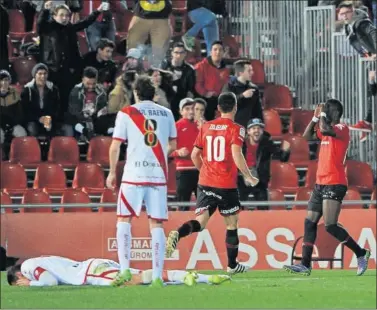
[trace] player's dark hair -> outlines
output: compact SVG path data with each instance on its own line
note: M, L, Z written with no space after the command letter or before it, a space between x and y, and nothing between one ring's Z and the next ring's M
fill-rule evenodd
M155 89L154 85L151 78L150 77L145 75L140 75L136 80L134 84L134 91L135 89L137 95L141 101L148 100L152 101L155 95L156 90Z
M106 38L101 38L98 43L97 46L97 52L99 48L100 49L102 50L106 48L107 47L114 49L115 49L115 43L112 41Z
M238 60L240 61L236 61L233 66L234 66L234 70L236 75L245 71L245 67L246 65L250 65L251 64L250 61L246 60Z
M86 67L83 72L83 77L89 78L92 79L94 78L98 78L98 72L96 68L92 67Z
M337 9L346 8L353 9L354 7L353 3L349 1L343 1L345 2L341 2L338 6Z
M184 44L181 42L175 42L172 47L172 50L174 50L174 48L181 48L186 50Z
M341 118L343 114L343 106L341 102L339 100L335 99L328 99L325 104L324 111L327 115L327 118L332 121L338 122Z
M222 113L230 113L234 108L234 107L237 103L236 95L234 93L230 92L225 92L221 94L218 99L218 104L219 108Z
M221 40L218 40L214 41L211 45L211 49L212 49L214 45L221 45L224 49L224 45L222 41Z
M21 266L20 264L10 267L7 271L7 280L9 285L13 285L18 279L18 275L17 277L16 273L21 271Z

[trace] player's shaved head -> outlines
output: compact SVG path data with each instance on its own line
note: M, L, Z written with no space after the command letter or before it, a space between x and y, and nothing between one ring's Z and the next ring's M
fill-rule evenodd
M9 285L14 285L19 278L17 274L20 272L21 272L21 265L19 264L14 266L13 266L8 269L7 274L7 280Z
M341 102L339 100L335 99L328 99L325 104L324 108L324 112L325 112L329 121L336 123L340 123L339 122L343 114L343 106Z
M134 84L134 90L140 101L142 101L147 100L152 101L155 96L155 91L156 93L155 87L150 77L145 75L138 76Z
M218 106L221 113L229 113L233 111L235 106L237 105L237 99L235 94L231 92L225 92L221 94L218 99Z

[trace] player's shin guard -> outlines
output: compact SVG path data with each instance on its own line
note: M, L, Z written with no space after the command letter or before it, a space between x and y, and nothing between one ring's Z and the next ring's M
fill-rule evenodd
M238 231L237 229L233 230L227 230L226 235L226 244L228 260L228 267L233 268L235 268L237 265L238 248L239 244Z
M302 259L301 264L310 269L312 256L313 251L313 247L316 239L317 233L317 223L313 222L308 219L305 219L304 232L304 240L302 248Z
M121 272L130 268L130 264L131 244L132 237L131 232L131 224L126 222L118 222L117 225L117 237L118 253L118 257L121 268Z
M182 225L178 230L179 235L179 239L180 239L189 235L195 232L197 232L201 231L201 227L200 223L196 220L190 220Z
M338 240L341 242L355 253L357 257L361 257L365 255L366 251L359 246L356 242L348 233L343 227L337 224L326 225L326 231L333 236Z
M165 236L163 228L159 227L155 227L157 228L153 228L151 232L152 236L152 267L153 271L152 280L154 280L158 278L162 279L162 275L164 263L165 251Z

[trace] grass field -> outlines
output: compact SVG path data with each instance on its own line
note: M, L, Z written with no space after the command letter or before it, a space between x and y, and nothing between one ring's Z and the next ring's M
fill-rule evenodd
M252 271L248 273L235 276L231 284L219 286L213 286L202 284L195 287L175 286L168 286L162 289L156 289L145 286L141 286L122 288L100 287L71 287L65 286L45 288L29 288L9 287L6 281L5 273L1 273L1 308L95 308L301 308L371 308L376 309L376 270L370 270L362 277L355 276L355 271L325 270L315 270L310 277L299 277L288 274L283 271Z

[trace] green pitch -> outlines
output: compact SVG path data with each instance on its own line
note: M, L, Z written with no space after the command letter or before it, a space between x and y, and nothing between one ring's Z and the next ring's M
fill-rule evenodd
M29 288L9 287L6 281L5 273L1 273L1 308L48 308L52 309L67 308L301 308L371 308L376 309L376 270L370 270L362 277L355 276L355 271L323 270L319 271L315 270L310 277L299 277L288 274L283 271L254 271L244 274L235 276L232 283L219 286L213 286L202 284L195 287L175 286L170 286L160 289L155 289L144 286L122 288L100 287L72 287L64 286L48 288Z

